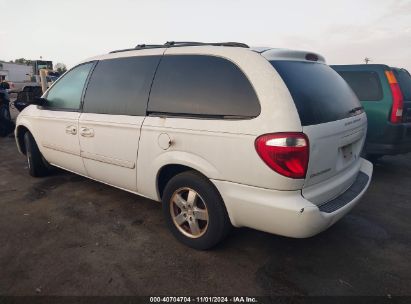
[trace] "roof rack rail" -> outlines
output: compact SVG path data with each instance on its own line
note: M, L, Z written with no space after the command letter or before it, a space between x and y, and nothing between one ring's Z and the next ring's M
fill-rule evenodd
M140 44L136 46L135 49L140 49L155 48L163 48L164 46L165 45L157 44Z
M238 47L249 48L248 44L236 42L224 42L210 43L200 42L178 41L168 41L164 44L140 44L133 48L124 49L112 51L109 54L114 53L130 51L146 49L157 48L183 47L184 46L205 46L209 45L214 46L221 46Z
M248 44L237 42L221 42L211 43L201 42L183 41L169 41L164 44L167 46L172 46L176 47L181 46L205 46L209 45L214 46L225 46L238 47L249 48Z
M162 45L152 45L140 44L133 48L124 49L112 51L111 50L110 54L113 53L123 52L130 51L145 49L158 48L163 48L166 46Z

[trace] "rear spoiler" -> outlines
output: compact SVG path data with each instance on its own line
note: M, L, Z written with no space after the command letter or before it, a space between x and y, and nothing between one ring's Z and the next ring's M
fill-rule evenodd
M326 63L325 58L321 55L313 52L305 51L301 51L282 49L269 49L262 52L261 51L261 55L270 61L273 60L278 60L301 61L313 61L322 63Z

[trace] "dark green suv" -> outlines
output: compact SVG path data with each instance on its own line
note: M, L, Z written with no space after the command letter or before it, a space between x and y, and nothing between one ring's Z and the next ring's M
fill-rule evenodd
M411 152L411 75L406 69L393 68L386 65L378 64L364 64L362 65L338 65L332 66L346 81L351 87L359 99L367 114L368 122L368 128L367 139L364 151L366 155L369 159L374 160L384 155L393 155Z

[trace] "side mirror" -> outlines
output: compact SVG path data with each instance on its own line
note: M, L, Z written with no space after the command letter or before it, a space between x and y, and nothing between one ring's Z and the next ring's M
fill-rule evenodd
M40 106L44 106L48 103L47 99L39 97L36 97L31 103L31 104Z

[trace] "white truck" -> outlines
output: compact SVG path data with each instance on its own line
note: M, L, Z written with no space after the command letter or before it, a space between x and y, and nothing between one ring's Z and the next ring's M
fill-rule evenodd
M21 91L25 87L29 86L36 87L40 86L40 80L39 73L40 69L45 69L48 71L52 71L53 65L52 61L34 60L31 65L22 64L0 61L0 81L5 80L12 84L11 85L10 92L17 92ZM46 82L50 82L54 81L50 75L50 81L48 78Z

